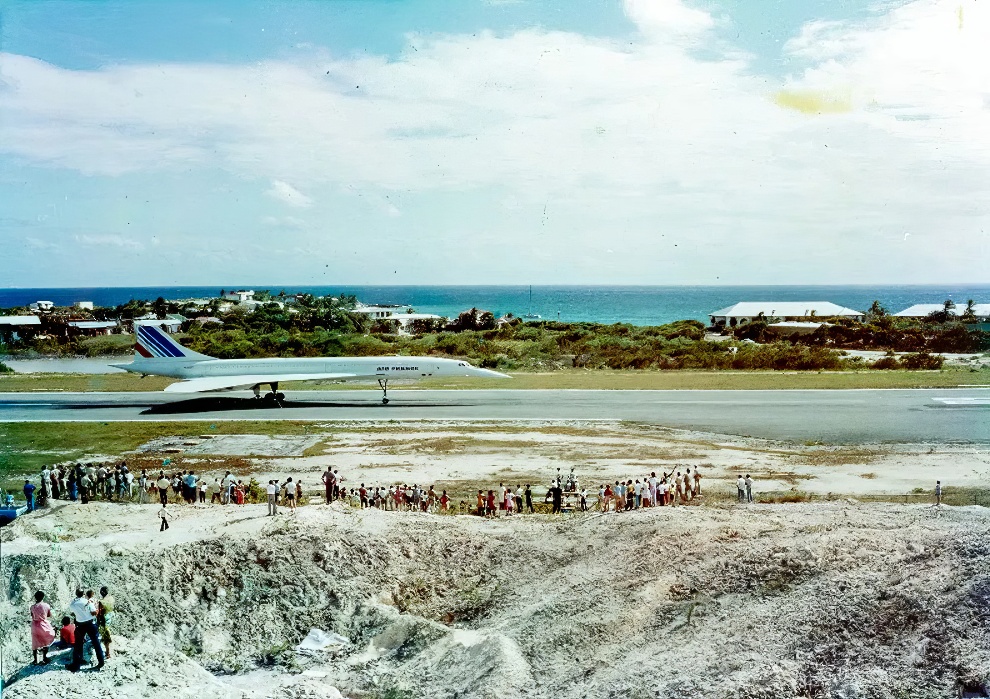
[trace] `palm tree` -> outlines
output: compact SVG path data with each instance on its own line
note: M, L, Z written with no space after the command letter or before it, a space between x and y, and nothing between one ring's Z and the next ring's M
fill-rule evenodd
M867 315L874 319L882 318L888 314L887 309L881 304L879 300L874 300L867 313Z
M975 301L972 299L968 299L966 305L966 307L962 315L962 320L965 322L976 322L975 305Z

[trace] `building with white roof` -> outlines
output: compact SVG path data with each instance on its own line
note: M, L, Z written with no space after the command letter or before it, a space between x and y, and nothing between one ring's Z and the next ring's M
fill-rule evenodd
M31 335L35 333L40 329L41 321L39 317L35 315L29 315L25 316L0 316L0 338L18 340L26 334Z
M120 327L118 321L93 321L88 320L84 321L69 321L68 325L75 330L78 334L91 335L110 335Z
M805 318L818 317L845 317L862 321L865 314L860 311L843 307L830 302L818 301L796 302L770 302L740 302L709 314L713 325L738 325L752 322L758 318L794 321Z
M934 304L917 304L892 315L896 317L922 319L936 312L940 313L944 311L944 304L938 303ZM979 322L990 322L990 304L974 304L974 314ZM958 303L955 308L949 310L949 315L962 316L966 310L966 303Z
M412 313L406 312L409 308L405 306L367 306L358 304L352 312L365 315L375 320L385 320L398 322L401 329L404 330L415 320L444 320L441 316L433 314L419 313Z

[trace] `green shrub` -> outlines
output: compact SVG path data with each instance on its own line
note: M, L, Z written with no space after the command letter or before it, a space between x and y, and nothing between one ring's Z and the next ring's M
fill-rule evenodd
M937 370L942 368L944 361L944 357L937 355L932 355L926 352L905 354L900 361L904 368L912 370Z

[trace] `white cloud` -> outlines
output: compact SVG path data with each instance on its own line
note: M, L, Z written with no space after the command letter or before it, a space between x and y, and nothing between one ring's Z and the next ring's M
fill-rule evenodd
M368 194L369 212L398 215L389 193L408 198L490 192L500 216L488 221L489 236L542 247L548 260L586 274L604 264L593 253L606 238L617 270L626 264L636 281L692 281L702 268L720 267L722 281L868 281L884 275L908 282L932 274L933 266L972 279L985 278L977 259L990 248L990 195L983 184L990 179L990 5L966 2L960 28L957 2L921 0L862 22L811 22L786 47L801 70L783 82L755 74L745 54L713 41L713 16L676 0L626 0L625 8L640 30L632 43L533 29L502 35L412 37L416 49L397 59L324 57L246 65L170 64L115 66L95 71L69 71L24 56L0 56L0 149L29 161L105 175L217 166L244 177L270 179L268 195L292 207L308 208L319 194L354 190ZM773 279L754 278L755 269L776 269ZM542 215L550 200L554 216Z
M96 235L88 234L81 234L74 236L76 242L86 246L107 247L111 247L129 250L141 250L144 246L139 242L123 236L115 234L100 234Z
M29 236L30 237L25 238L25 244L30 248L38 250L45 250L56 251L61 248L53 243L44 240Z
M275 228L304 229L307 225L304 220L293 216L266 216L262 218L262 222L265 226Z
M299 208L306 208L312 206L312 200L297 189L283 181L273 179L271 188L265 192L266 194L285 204Z

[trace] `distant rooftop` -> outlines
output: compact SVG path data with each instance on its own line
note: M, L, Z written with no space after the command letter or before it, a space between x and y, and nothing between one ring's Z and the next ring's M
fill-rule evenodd
M81 329L104 329L117 327L120 324L116 321L69 321L67 325Z
M937 304L917 304L892 315L898 317L923 318L935 312L942 312L944 309L944 304L939 303ZM978 317L990 317L990 304L974 304L974 314ZM951 315L961 316L966 310L966 304L962 302L948 312Z
M717 318L756 318L762 313L764 317L791 318L809 317L813 316L824 317L843 316L856 317L863 316L864 312L840 306L830 302L821 301L787 302L761 301L759 302L740 302L728 307L713 312L708 315Z
M40 325L40 320L38 316L32 315L27 316L0 316L0 325L16 326L33 325Z

